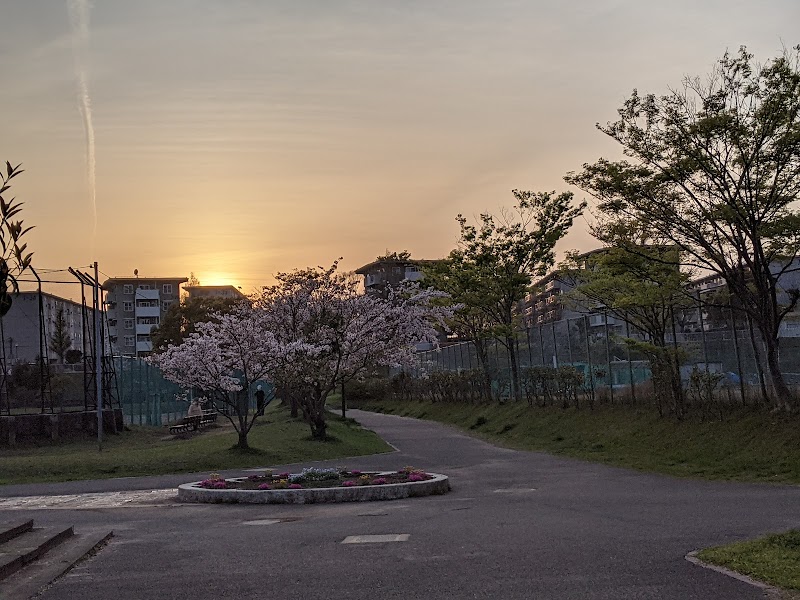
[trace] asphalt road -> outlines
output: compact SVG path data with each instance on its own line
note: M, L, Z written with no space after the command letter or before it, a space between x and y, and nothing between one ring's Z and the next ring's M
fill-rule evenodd
M687 562L684 557L691 550L800 526L800 487L691 481L641 473L542 454L502 449L468 437L444 425L397 417L352 411L354 416L398 448L399 452L330 462L353 469L416 467L450 475L454 491L444 496L382 502L299 506L239 505L184 505L167 502L152 506L47 510L4 510L0 520L30 515L40 524L76 524L76 529L103 526L114 530L115 536L108 546L43 592L41 600L103 600L255 598L306 599L350 598L451 599L622 599L729 600L764 598L763 590ZM161 477L2 487L0 496L165 488L194 479L186 475ZM408 534L407 542L341 544L346 536Z

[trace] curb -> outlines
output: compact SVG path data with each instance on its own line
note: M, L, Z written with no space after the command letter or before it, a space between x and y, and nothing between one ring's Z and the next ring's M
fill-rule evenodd
M178 500L182 502L205 503L296 504L378 501L444 494L450 490L449 477L440 474L428 473L434 477L426 481L364 486L271 490L218 490L201 488L197 486L200 482L188 483L178 486ZM230 481L242 481L248 478L234 478Z
M757 588L764 590L773 594L781 594L782 590L776 587L754 579L750 577L724 567L705 562L696 557L700 550L695 550L684 556L685 560L697 566L720 573Z

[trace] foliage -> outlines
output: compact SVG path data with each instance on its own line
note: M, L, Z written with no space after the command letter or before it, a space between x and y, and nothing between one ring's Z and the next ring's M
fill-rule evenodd
M72 340L69 334L64 316L64 311L62 307L57 312L54 324L54 329L49 342L49 348L58 356L61 363L65 363L65 356L72 344Z
M398 262L408 261L411 259L411 255L409 251L405 250L399 252L395 251L391 252L388 251L383 255L376 257L376 261L400 261Z
M68 364L76 364L81 361L82 357L82 352L77 349L67 349L64 355L64 361Z
M694 303L684 290L689 275L680 269L680 252L675 245L652 245L637 237L635 231L618 226L609 231L600 227L595 232L610 246L588 254L570 253L561 268L563 278L572 284L571 300L587 310L600 310L629 324L637 334L644 334L644 339L629 338L629 347L646 355L657 383L655 389L659 411L668 406L678 416L682 416L684 403L678 353L667 345L667 337L673 326L675 313Z
M460 227L460 237L457 248L451 252L446 264L454 275L437 277L437 282L449 291L455 292L463 310L480 312L485 319L485 326L506 349L510 358L512 391L515 398L520 398L517 358L514 334L516 308L519 301L523 299L533 277L541 276L554 263L554 245L566 234L574 219L582 213L585 203L572 206L572 193L538 192L512 190L516 201L510 212L505 210L496 216L486 213L480 215L478 226L470 225L462 214L457 216Z
M23 172L18 165L14 167L7 161L4 174L0 168L0 248L2 252L0 256L0 316L5 315L11 307L12 301L10 293L17 293L19 289L17 279L20 274L30 267L33 253L26 253L27 244L20 244L20 239L33 227L24 227L23 220L11 220L21 212L22 203L13 198L6 200L4 195L11 187L11 180Z
M441 293L421 289L413 284L390 290L387 298L358 293L358 281L353 277L337 273L338 262L329 268L305 269L276 275L277 283L262 290L255 305L263 312L265 329L272 333L279 344L302 343L302 350L270 374L282 393L290 395L299 405L314 437L324 439L326 424L326 400L336 387L373 372L376 367L410 365L415 361L415 343L437 344L436 326L444 327L444 320L452 313L447 308L434 305L434 300L441 297Z
M298 342L280 343L268 329L263 312L245 304L239 304L230 313L215 315L214 320L196 324L196 332L178 346L169 346L163 353L151 356L149 360L161 369L165 378L187 388L198 388L209 396L214 406L224 405L229 409L223 412L235 427L239 435L238 448L248 448L247 435L257 420L259 414L250 412L250 396L256 382L267 379L274 372L292 361L304 345Z
M720 275L756 325L766 345L768 365L778 405L785 408L795 403L779 368L778 330L783 317L797 305L800 289L781 289L781 276L798 269L797 258L800 247L800 213L794 204L800 197L800 46L762 65L754 65L752 56L742 47L737 55L725 54L707 79L687 78L681 87L661 97L650 94L642 96L635 90L619 111L619 120L598 128L620 144L629 159L615 162L604 159L585 165L581 174L569 173L566 179L599 199L599 230L634 227L658 243L673 244L688 258L689 264Z
M572 405L580 409L580 394L583 390L585 385L585 378L582 372L570 366L562 366L557 368L538 366L523 368L522 373L522 388L527 401L530 406L536 405L541 407L548 406L560 405L565 409Z
M171 345L179 345L196 331L197 324L215 319L217 315L227 314L235 310L242 300L231 298L200 297L191 299L184 298L178 303L173 303L163 317L159 326L153 328L151 336L155 353L164 351Z

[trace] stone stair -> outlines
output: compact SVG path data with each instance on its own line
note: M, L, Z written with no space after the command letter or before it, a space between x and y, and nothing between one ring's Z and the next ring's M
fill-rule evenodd
M105 530L89 531L76 535L72 527L35 527L33 520L18 520L16 521L0 521L0 600L26 600L37 593L45 586L69 570L75 563L98 548L114 534Z

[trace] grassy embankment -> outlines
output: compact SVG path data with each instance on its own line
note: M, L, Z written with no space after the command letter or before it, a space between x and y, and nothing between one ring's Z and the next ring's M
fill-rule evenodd
M359 407L368 410L433 420L454 425L476 436L510 448L541 451L646 471L684 477L789 483L800 483L800 418L761 412L745 412L728 415L724 421L701 421L692 417L682 421L658 417L653 410L616 407L603 407L593 411L531 408L525 403L481 405L385 401L363 401Z
M698 553L698 558L706 562L722 566L760 581L794 592L800 591L800 530L793 530L785 533L769 535L755 540L742 542L706 549ZM792 598L800 597L793 593Z
M322 442L311 440L309 427L300 420L291 419L283 407L270 407L265 417L258 422L249 434L250 453L230 449L237 441L236 433L224 417L220 417L218 424L186 439L177 439L170 435L165 427L134 427L105 441L102 452L98 452L96 441L84 440L55 445L9 449L4 448L0 457L0 484L43 482L212 471L303 462L372 454L392 449L373 432L363 429L351 420L343 421L333 415L329 417L330 440Z

